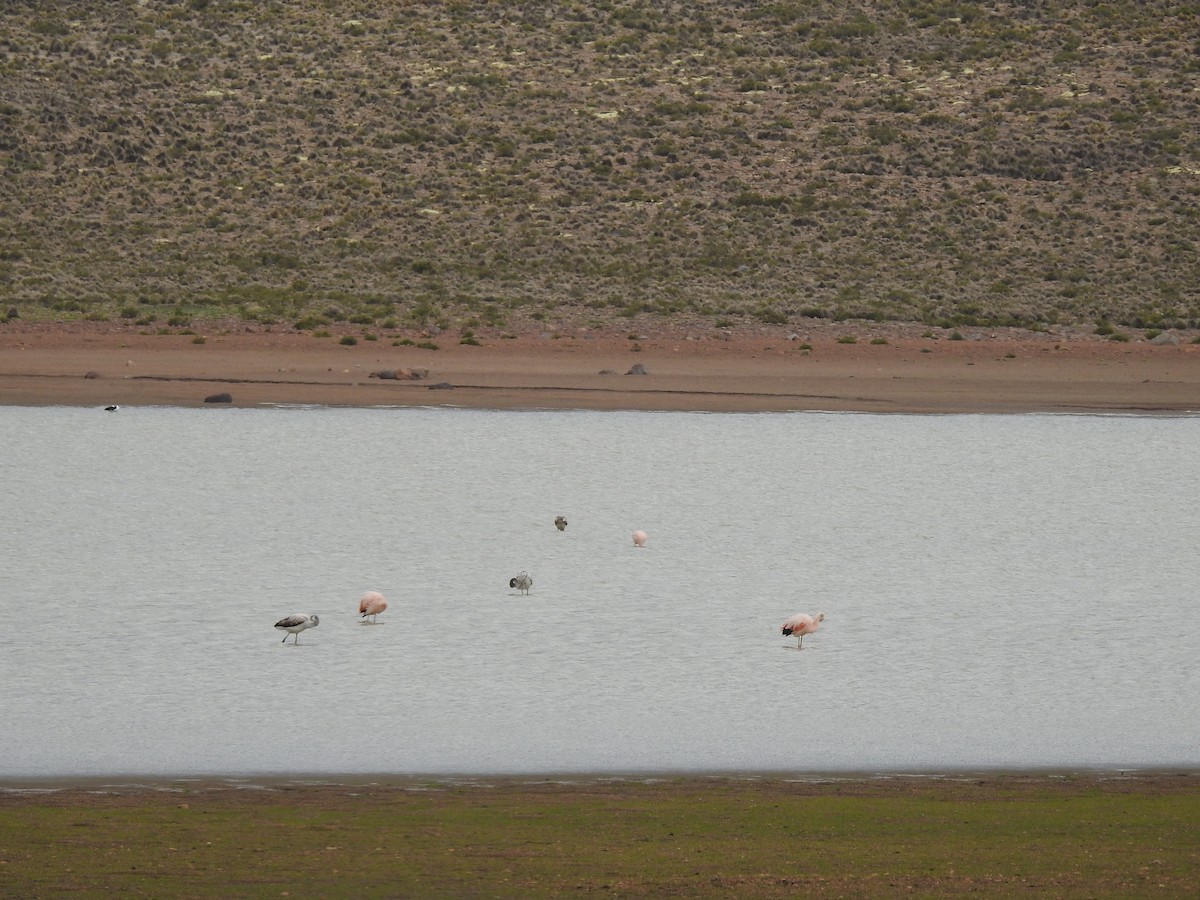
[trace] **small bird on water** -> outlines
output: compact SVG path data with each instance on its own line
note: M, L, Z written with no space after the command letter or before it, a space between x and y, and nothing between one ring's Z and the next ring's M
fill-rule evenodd
M819 613L814 617L810 615L801 613L793 616L784 622L782 626L782 634L790 637L794 634L797 638L797 649L802 648L803 637L807 634L814 633L825 618L824 613Z
M275 623L275 628L296 636L293 643L298 643L299 633L309 628L318 626L319 620L317 615L303 614L292 614ZM286 642L288 635L286 634L282 642Z
M375 624L377 615L383 612L388 608L388 604L381 593L374 591L367 591L361 596L359 607L359 611L362 618L365 619L369 616L371 617L371 624Z
M567 520L564 516L560 515L555 518L554 523L557 528L560 532L565 530L568 524Z
M523 594L528 594L532 586L533 580L527 571L521 571L514 577L510 579L509 584L510 588L518 589Z

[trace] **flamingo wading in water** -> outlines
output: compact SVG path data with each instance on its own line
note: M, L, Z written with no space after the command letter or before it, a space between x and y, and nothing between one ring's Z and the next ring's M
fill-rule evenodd
M375 624L377 615L385 611L388 607L387 602L381 593L374 591L367 591L362 595L359 605L359 613L364 620L369 616L371 617L371 624Z
M525 571L521 571L509 581L509 587L517 589L523 594L528 594L532 586L533 581L530 575Z
M318 615L302 614L292 614L275 623L275 628L296 636L293 643L298 643L299 633L311 627L316 627L319 623ZM286 634L282 642L286 642L288 635Z
M786 636L797 636L797 648L801 649L804 636L815 632L825 617L825 613L818 613L815 617L807 614L800 613L791 617L782 624L782 634Z
M632 537L634 545L639 548L645 547L648 537L647 533L641 530L633 531Z

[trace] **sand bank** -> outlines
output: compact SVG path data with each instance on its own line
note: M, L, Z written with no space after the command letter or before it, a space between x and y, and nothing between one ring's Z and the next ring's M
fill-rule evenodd
M396 345L391 337L349 345L307 334L241 330L202 335L148 334L111 327L25 325L12 321L0 327L0 405L202 405L210 394L229 393L238 407L301 404L344 406L431 406L618 410L771 411L805 410L926 413L1108 412L1185 414L1200 411L1200 344L1157 345L1143 340L1121 343L1090 336L1067 338L1023 332L979 332L956 341L893 328L885 339L865 332L851 344L842 325L798 334L727 333L716 335L666 329L647 335L534 333L480 338L481 346L460 345L457 337L440 336L438 350ZM418 381L382 379L376 373L409 369L426 373ZM647 374L628 374L639 365Z

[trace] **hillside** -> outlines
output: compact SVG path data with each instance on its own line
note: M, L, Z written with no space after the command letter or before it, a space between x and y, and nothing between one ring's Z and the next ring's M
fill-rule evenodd
M337 323L373 331L430 325L479 330L663 316L702 322L792 323L804 316L955 325L1200 327L1200 3L878 2L475 3L242 0L23 2L0 4L0 312L31 320L75 317L178 328L211 317L317 330Z

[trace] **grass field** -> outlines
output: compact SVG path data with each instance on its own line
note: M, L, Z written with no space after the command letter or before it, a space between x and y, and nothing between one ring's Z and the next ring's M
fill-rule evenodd
M177 790L104 789L0 793L0 894L6 897L109 896L531 897L602 893L618 896L815 896L948 895L1092 897L1179 897L1200 895L1200 776L1184 773L1129 777L1020 775L803 781L693 777L675 779L457 782L380 781L337 785L273 785L268 790L194 785Z

